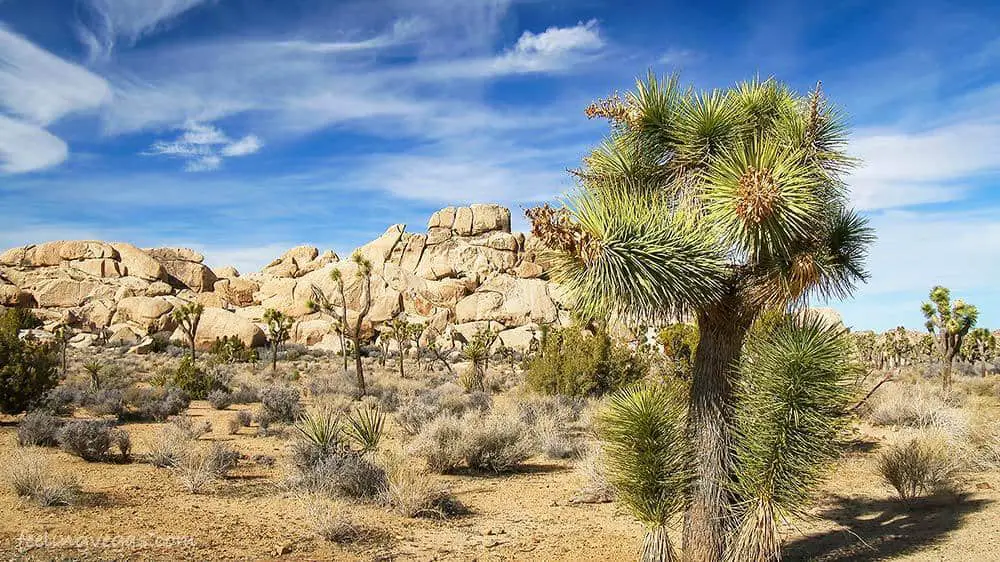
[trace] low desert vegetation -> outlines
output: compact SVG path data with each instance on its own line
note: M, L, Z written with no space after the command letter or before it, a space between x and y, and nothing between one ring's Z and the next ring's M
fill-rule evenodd
M8 482L16 495L29 499L42 507L71 505L76 502L82 490L78 480L72 475L58 472L45 457L38 452L30 449L16 450L6 465L6 474Z

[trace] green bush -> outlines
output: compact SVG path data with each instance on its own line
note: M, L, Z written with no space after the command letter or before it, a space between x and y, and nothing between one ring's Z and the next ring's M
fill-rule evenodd
M226 336L222 338L217 338L210 349L210 353L221 363L228 364L257 362L257 355L255 350L249 347L239 338L235 336Z
M24 411L57 385L59 359L56 344L38 342L32 339L20 339L18 335L25 317L21 309L7 309L0 316L0 412L13 414Z
M560 394L572 396L598 396L606 394L645 377L649 369L646 360L623 345L616 343L603 330L591 336L577 327L552 330L547 334L540 353L530 360L526 376L527 383L533 390L547 394Z
M185 391L191 399L197 400L206 399L211 392L217 390L228 390L222 382L196 365L190 356L184 356L176 369L164 369L157 376L153 383L163 386L174 387Z

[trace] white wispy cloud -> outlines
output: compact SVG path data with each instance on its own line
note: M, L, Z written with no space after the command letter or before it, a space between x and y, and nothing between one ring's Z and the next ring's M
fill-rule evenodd
M0 114L0 172L11 174L27 172L43 169L59 164L66 159L68 152L66 143L42 128L29 123L5 117Z
M66 160L68 148L65 142L44 128L68 114L94 111L110 98L110 88L104 79L75 64L66 61L39 47L0 24L0 110L8 114L0 122L0 169L6 173L27 172L47 168Z
M1000 143L1000 120L979 120L959 121L913 132L888 129L862 130L851 144L851 151L863 160L863 164L851 177L854 204L861 209L870 210L955 201L965 197L978 178L986 174L1000 172L1000 151L995 149Z
M493 65L493 70L498 73L540 72L559 69L573 63L580 54L592 53L604 47L605 41L601 36L598 21L593 19L585 23L582 22L572 27L551 27L540 33L526 31L522 34L513 48L497 58Z
M236 140L232 139L215 126L194 122L187 122L184 127L182 134L173 141L156 141L143 155L177 157L186 161L184 169L191 172L211 171L220 168L224 158L245 156L258 152L262 146L262 142L256 135L250 134Z
M123 40L129 45L134 44L142 37L158 31L182 14L198 6L215 0L86 0L84 4L89 8L89 22L77 24L77 36L88 50L91 60L105 58L110 55L119 40Z

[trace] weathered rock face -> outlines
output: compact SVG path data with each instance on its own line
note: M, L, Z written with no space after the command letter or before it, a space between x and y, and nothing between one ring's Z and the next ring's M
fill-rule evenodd
M169 312L184 301L198 301L207 308L200 324L198 345L208 347L217 338L232 334L255 346L265 343L257 324L267 308L275 308L300 320L293 329L294 342L340 349L332 317L309 306L316 288L339 308L341 293L330 272L339 270L350 324L358 317L365 289L356 264L308 245L290 249L259 272L242 276L233 268L209 269L200 253L184 248L141 249L131 244L90 241L62 241L10 249L0 255L0 305L37 307L47 317L69 315L84 329L109 327L123 341L139 340L149 333L176 329ZM431 215L426 232L410 232L399 223L357 250L373 264L370 286L371 305L362 329L370 338L385 330L385 324L403 312L409 320L428 325L422 340L449 335L460 341L486 326L502 333L501 342L519 349L529 344L539 324L565 322L569 315L557 286L547 281L537 242L521 233L511 233L511 211L495 204L444 208Z
M235 337L239 339L245 344L252 347L260 347L267 343L263 331L253 322L230 311L219 308L205 308L201 317L195 339L195 348L202 350L208 350L216 340L226 337ZM178 329L172 334L171 339L186 342L183 332Z
M148 254L154 258L166 270L168 282L174 287L180 289L186 288L198 293L213 290L217 278L212 270L203 264L204 257L200 253L184 248L157 248L147 250Z

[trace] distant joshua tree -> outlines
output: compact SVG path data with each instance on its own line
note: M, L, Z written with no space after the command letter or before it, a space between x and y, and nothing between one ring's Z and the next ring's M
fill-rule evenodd
M929 333L935 335L945 363L942 380L944 389L949 389L952 382L951 378L953 361L961 349L964 338L975 325L978 319L978 311L976 307L958 299L952 304L950 297L950 290L942 286L936 286L929 292L930 302L923 303L922 311L927 321L925 325Z
M267 326L267 334L268 342L271 348L272 367L272 371L276 371L278 349L281 344L289 339L291 328L294 320L281 312L274 309L266 309L263 319Z
M313 299L309 302L310 308L320 310L334 317L335 321L334 328L340 336L341 350L344 372L348 371L348 353L346 341L347 325L347 307L342 272L335 268L330 272L330 277L336 284L339 297L339 306L332 303L320 289L313 285L312 290Z
M181 306L175 307L171 314L174 321L178 324L189 344L190 352L190 356L193 363L196 358L196 336L201 316L204 310L204 306L196 302L192 302Z
M371 308L371 300L372 294L371 285L372 263L359 252L355 251L350 258L358 267L356 274L361 283L361 290L359 298L359 307L358 314L355 320L352 333L357 382L360 393L363 397L366 393L366 386L361 355L362 325Z

